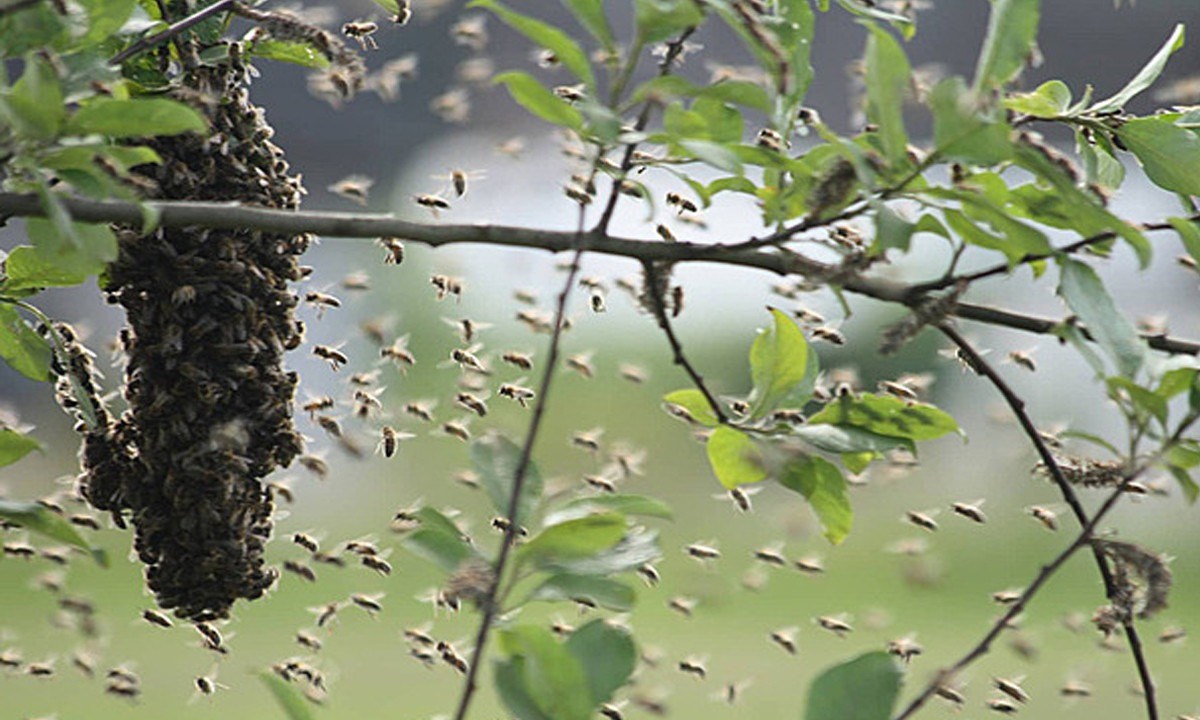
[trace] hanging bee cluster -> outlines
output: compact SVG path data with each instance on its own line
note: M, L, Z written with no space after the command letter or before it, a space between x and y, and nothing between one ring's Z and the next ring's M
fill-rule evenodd
M301 344L304 327L292 313L299 300L288 285L304 275L297 261L309 239L257 232L161 228L145 236L131 230L119 231L119 258L108 268L108 300L125 308L129 325L119 336L127 361L123 393L129 409L115 422L105 415L85 435L81 491L94 507L112 512L119 524L127 512L136 528L135 550L146 567L147 583L161 606L196 622L225 617L236 598L256 599L274 582L277 572L263 565L264 544L271 532L272 494L260 480L302 452L302 440L292 424L292 404L298 377L282 367L283 354ZM234 45L228 62L188 69L176 97L191 104L208 119L212 132L160 138L151 143L164 162L141 169L157 199L239 202L271 208L295 209L303 192L298 178L289 174L282 150L268 141L273 132L246 93L249 68Z
M1112 604L1097 611L1096 624L1107 634L1111 631L1105 623L1105 619L1111 617L1127 620L1135 616L1142 619L1151 618L1168 606L1168 598L1173 582L1173 576L1165 557L1132 543L1107 539L1092 539L1092 544L1104 553L1112 563L1115 592L1111 598Z

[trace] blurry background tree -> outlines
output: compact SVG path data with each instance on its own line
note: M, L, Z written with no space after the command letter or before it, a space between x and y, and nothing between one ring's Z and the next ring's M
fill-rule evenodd
M0 353L8 363L0 453L6 484L0 677L11 716L428 716L506 711L524 719L657 714L891 718L960 708L1025 716L1164 717L1200 712L1183 639L1195 616L1196 554L1186 534L1200 452L1192 425L1200 413L1194 292L1200 249L1196 81L1186 76L1185 5L1106 9L1022 0L929 7L924 2L660 0L503 4L382 1L376 10L288 10L240 3L16 2L0 5L2 216L10 220L0 290ZM353 202L390 214L296 212L302 190L299 169L321 204ZM331 108L286 97L299 81ZM517 108L559 128L525 126ZM426 249L465 241L470 251Z

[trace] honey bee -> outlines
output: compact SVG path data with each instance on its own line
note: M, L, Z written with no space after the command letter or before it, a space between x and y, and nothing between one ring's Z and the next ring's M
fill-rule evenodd
M197 676L194 680L194 684L197 690L201 695L208 696L215 694L218 689L227 689L226 686L216 682L215 675Z
M669 227L662 223L656 225L656 232L664 241L673 243L678 241L676 237Z
M787 559L782 553L782 543L777 543L759 548L753 552L754 559L771 566L781 567L787 564Z
M450 27L450 34L455 43L459 45L464 45L476 52L480 52L486 47L489 38L486 27L485 16L481 15L473 15L461 18Z
M295 635L295 641L302 646L314 652L318 652L322 649L323 645L320 639L311 633L304 630L298 630Z
M914 635L908 635L888 642L886 648L888 653L897 656L906 663L910 662L914 656L922 654L924 650L923 646L916 642Z
M1037 368L1036 362L1033 357L1033 349L1028 350L1018 350L1010 351L1006 357L1007 362L1010 362L1031 372L1035 372Z
M716 499L726 499L732 502L733 506L741 512L751 512L753 509L751 497L762 489L758 487L749 488L735 487L730 489L725 493L720 493L712 496Z
M519 159L525 152L527 145L525 139L519 136L514 136L503 141L496 146L496 151L513 159Z
M342 431L339 423L333 418L324 414L316 416L316 421L323 430L332 437L337 438L342 437Z
M374 49L378 49L378 46L372 35L378 30L378 23L367 21L355 21L346 23L342 27L342 33L348 37L352 38L358 41L362 50Z
M136 699L141 694L141 689L139 685L125 682L118 680L113 680L106 683L105 692L119 697L123 697L132 700Z
M984 703L988 708L996 712L1003 714L1015 714L1018 710L1018 706L1006 698L990 698Z
M477 349L476 345L466 349L458 348L453 349L450 354L450 360L462 369L469 369L483 374L487 374L488 370L474 353Z
M461 392L456 394L455 399L456 404L474 413L480 417L485 417L488 411L487 407L483 400L467 392Z
M424 422L432 422L433 418L432 411L436 404L436 401L415 401L406 404L404 407L404 412Z
M666 196L666 204L677 209L677 213L681 214L685 212L689 212L693 213L698 212L698 207L691 200L676 192L668 192Z
M401 265L405 257L405 244L397 237L384 236L379 238L378 242L385 250L384 265L390 264Z
M464 123L469 119L471 111L471 101L470 96L466 88L458 87L453 87L435 97L429 102L429 107L432 112L445 122L459 124Z
M392 426L386 425L381 428L381 439L376 452L380 452L387 458L393 457L395 453L400 440L416 437L414 434L395 430Z
M490 524L493 528L503 533L507 533L513 526L511 522L508 518L501 516L496 516L491 519ZM522 537L527 537L529 533L525 527L521 526L517 526L515 534Z
M316 356L327 361L335 372L348 363L348 357L337 348L324 345L315 345L312 352Z
M338 613L342 606L342 603L334 601L321 606L313 607L307 609L316 615L316 623L319 628L323 628L332 621L336 619Z
M582 478L585 484L602 492L615 494L618 490L616 483L609 479L600 475L590 474L584 474Z
M107 680L125 683L133 685L140 685L140 677L129 667L125 665L118 665L107 670L105 676Z
M77 650L72 653L70 658L72 666L79 670L83 674L89 678L94 677L96 660L88 653L82 650Z
M17 668L21 666L23 662L23 658L19 650L8 648L0 652L0 667L9 668Z
M1059 694L1064 697L1090 697L1092 694L1092 687L1087 683L1081 680L1068 679L1059 689Z
M93 530L99 530L101 527L99 520L90 515L82 513L72 514L68 519L71 524Z
M840 638L853 631L853 627L845 620L843 616L819 616L814 620L820 627L833 633Z
M310 553L315 553L319 552L319 542L314 537L302 532L295 532L292 537L292 542L306 550Z
M469 669L468 661L449 643L443 642L439 642L436 647L441 656L442 660L461 674L466 674Z
M416 204L430 210L434 217L438 217L440 211L450 209L450 203L439 195L433 194L420 193L413 195L413 199Z
M470 442L471 436L466 421L447 421L441 424L441 429L444 434L457 438L465 442Z
M592 195L588 193L586 189L574 184L568 184L563 186L563 192L568 198L583 206L589 205L592 201Z
M317 578L315 571L308 566L300 562L292 560L286 560L283 565L284 569L300 577L309 582L316 582Z
M756 137L756 144L760 147L773 151L778 152L782 151L785 147L790 146L780 133L770 128L762 128L758 133Z
M554 94L566 102L574 104L582 100L586 97L585 88L581 83L574 85L561 85L553 88Z
M798 627L792 626L770 632L769 636L770 640L778 645L790 655L796 655L798 650L796 640L796 636L798 632Z
M141 614L142 618L149 623L164 628L168 628L173 627L173 623L168 616L158 611L151 609L144 609Z
M55 675L54 659L44 661L27 663L24 670L25 674L34 677L49 677Z
M511 383L500 384L498 391L498 395L502 397L506 397L515 401L523 407L528 407L528 401L532 399L536 394L534 390L523 386Z
M885 381L878 382L878 386L881 391L906 401L916 401L918 398L916 391L904 384L896 381Z
M1023 595L1025 589L1021 588L1012 588L996 592L991 595L992 600L998 604L1003 605L1010 605L1019 601Z
M981 509L984 500L979 500L972 503L955 502L950 505L953 512L978 524L983 524L987 522L986 516Z
M684 547L684 552L691 557L704 562L719 559L721 554L717 548L712 545L699 543L693 543Z
M371 371L353 373L348 379L349 385L361 387L369 387L375 384L378 380L382 370L376 369Z
M604 432L602 428L595 428L587 431L577 431L573 433L570 441L572 445L593 454L599 453L601 449L601 438Z
M648 586L656 586L661 580L661 576L656 567L649 563L644 563L636 569L637 574L645 581Z
M592 312L597 314L606 312L607 308L604 296L601 292L595 291L590 295L589 301Z
M365 555L361 556L360 561L362 565L384 576L389 576L392 571L392 567L390 563L383 558L373 554L371 555Z
M317 398L313 398L307 401L301 408L309 414L310 418L315 420L316 413L333 408L335 405L335 400L329 396L322 396Z
M812 329L811 332L813 338L825 341L838 346L842 346L846 344L846 337L838 330L828 326L819 326Z
M600 705L598 711L600 715L611 720L624 720L624 716L622 710L626 703L623 701L618 703L613 703L605 702Z
M362 206L366 206L368 201L369 193L374 181L366 176L358 175L351 175L331 185L327 189L331 192L353 201Z
M469 470L464 470L455 473L453 477L454 481L472 489L479 489L481 486L481 480L479 474Z
M809 574L819 574L825 571L823 563L819 557L814 555L807 555L793 561L793 565L798 571Z
M298 457L297 460L304 468L315 475L320 479L325 479L328 475L329 469L328 465L324 459L317 455L311 454L306 454Z
M1158 637L1159 642L1166 644L1179 642L1185 639L1187 635L1185 628L1177 626L1168 626L1162 630Z
M911 510L906 512L905 517L907 521L916 526L932 533L938 529L938 525L933 518L937 511L931 511L923 512Z
M958 689L941 683L934 691L936 696L960 708L966 704L966 698Z
M647 375L645 370L635 365L623 363L618 366L618 372L621 378L635 384L641 384L645 383L647 379Z
M668 607L672 610L686 617L692 617L694 611L697 603L696 599L682 596L676 596L669 599L668 603Z
M706 663L707 659L699 656L691 655L678 662L678 668L681 672L695 676L698 679L705 679L707 675Z
M380 601L386 593L360 594L355 593L350 596L350 602L366 611L371 617L376 617L377 614L382 611L383 607Z

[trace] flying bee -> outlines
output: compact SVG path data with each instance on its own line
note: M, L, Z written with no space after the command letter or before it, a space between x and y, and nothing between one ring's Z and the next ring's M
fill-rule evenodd
M1064 697L1071 697L1075 698L1082 697L1090 697L1093 691L1091 685L1081 680L1069 679L1059 688L1059 694Z
M337 348L324 345L315 345L312 351L314 355L327 361L335 372L348 362L348 357Z
M906 663L910 662L914 656L922 654L924 649L920 644L916 642L914 635L908 635L888 642L886 648L888 653L897 656Z
M782 135L778 132L770 128L762 128L758 133L756 137L756 144L760 147L776 152L780 152L788 145Z
M362 565L384 576L389 576L392 571L392 567L390 563L382 557L373 554L371 555L365 555L361 556L360 561Z
M676 192L668 192L666 196L666 203L675 208L680 215L685 212L698 213L698 207L691 200Z
M954 513L979 524L983 524L987 522L987 518L981 509L984 500L979 500L972 503L956 502L952 503L950 507Z
M506 397L515 401L523 407L528 407L528 401L532 399L536 394L534 390L523 386L511 383L500 384L497 394L502 397Z
M796 640L796 636L798 632L799 628L795 626L791 626L773 631L769 633L770 640L778 645L790 655L796 655L798 650Z
M362 206L367 204L369 193L374 181L366 176L358 175L351 175L331 185L327 189L331 192L353 201Z
M173 627L173 623L168 616L158 611L151 609L144 609L141 614L142 618L149 623L164 628L168 628Z
M378 380L382 371L378 369L365 372L360 372L354 373L347 379L351 385L361 387L369 387L374 385Z
M676 596L669 599L668 603L668 607L672 610L686 617L692 617L694 611L697 603L696 599L682 596Z
M470 442L471 437L466 421L447 421L442 423L441 430L444 434L457 438L465 442Z
M210 623L204 622L194 624L197 632L201 637L202 645L207 649L214 650L218 650L224 647L224 640L220 632Z
M383 407L381 402L378 397L386 388L381 387L373 391L369 391L362 389L355 389L353 393L353 399L355 404L354 415L360 419L366 419L381 411Z
M371 278L367 273L360 271L355 271L346 274L340 282L343 289L351 291L368 291L371 287Z
M637 574L641 576L648 586L656 586L661 580L661 576L656 567L649 563L644 563L636 569Z
M1031 372L1035 372L1037 368L1036 362L1033 357L1033 349L1028 350L1018 350L1010 351L1006 357L1006 361L1023 368Z
M647 376L645 370L635 365L623 363L618 366L618 371L621 378L635 384L642 384L646 382Z
M72 514L69 518L69 522L74 525L94 530L100 530L101 526L99 520L92 516L84 513Z
M938 525L933 518L937 513L933 511L920 512L920 511L911 510L906 512L905 519L912 524L931 533L938 529Z
M1018 710L1018 706L1007 698L990 698L984 703L988 708L996 712L1003 714L1015 714Z
M667 225L659 223L656 227L656 232L664 241L673 243L678 242L677 238Z
M400 238L388 236L378 238L378 242L385 250L384 265L390 264L401 265L405 257L405 246Z
M714 499L730 501L737 510L744 513L753 511L753 507L751 497L762 489L758 487L749 488L735 487L724 493L719 493L711 495Z
M390 458L394 456L400 440L409 439L416 437L413 433L399 431L388 425L381 427L381 439L376 452L381 452L385 458Z
M787 560L782 551L782 543L778 543L760 548L753 552L754 559L771 566L781 567L787 564Z
M513 159L519 159L524 153L527 148L527 144L524 138L519 136L514 136L503 141L496 146L496 151Z
M450 209L451 205L446 199L437 194L419 193L412 196L413 200L416 204L429 210L434 217L438 217L441 211Z
M488 411L487 407L483 400L467 392L461 392L456 394L455 399L455 403L481 417L485 417Z
M486 27L486 15L472 15L461 18L450 27L450 35L457 45L464 45L476 52L480 52L486 47L489 38Z
M439 179L448 180L455 196L461 198L467 193L469 180L484 178L485 174L482 170L471 171L459 169L453 169L446 175L440 176L436 176L435 179Z
M593 312L598 314L606 312L607 308L604 295L598 291L593 291L590 296L590 307Z
M576 85L561 85L553 88L554 94L566 102L573 104L583 100L586 96L585 89L581 83Z
M533 361L530 355L514 351L508 351L501 355L501 360L527 372L533 368Z
M141 690L140 686L136 684L132 684L117 680L106 682L105 692L116 696L134 700L141 694Z
M314 652L318 652L322 649L323 645L320 639L311 633L304 630L298 630L295 635L295 641L300 645Z
M432 411L436 404L436 401L414 401L407 403L404 407L404 412L424 422L432 422L433 418Z
M585 474L581 477L585 484L602 492L613 494L617 493L618 489L615 482L603 476L594 474Z
M342 606L342 602L334 601L321 606L307 608L308 610L316 615L316 624L321 629L331 622L336 619L338 613Z
M842 346L846 344L846 337L838 330L828 326L819 326L812 329L811 332L813 338L825 341L838 346Z
M367 21L355 21L346 23L342 27L342 33L348 37L352 38L358 41L363 51L370 49L378 49L378 46L372 35L378 30L378 23Z
M318 540L307 534L300 532L295 532L292 537L292 542L306 550L310 553L316 553L320 550Z
M212 696L219 689L226 689L228 687L215 681L215 671L213 675L201 676L194 677L194 684L199 694L206 696Z
M992 593L991 597L994 602L1001 605L1010 605L1019 601L1022 597L1024 593L1024 588L1011 588Z
M669 298L670 302L668 304L673 318L678 317L682 312L684 308L684 290L682 285L676 285L671 288Z
M591 352L569 355L565 360L565 365L570 369L576 372L587 379L592 379L595 374L594 366L591 361Z
M957 707L961 708L966 702L965 696L956 688L940 683L934 691L937 696Z
M439 642L437 648L443 661L449 665L461 674L466 674L469 669L469 665L466 659L449 643L443 642Z
M285 570L294 574L309 582L316 582L317 578L315 571L310 567L300 562L291 560L286 560L283 566Z
M477 349L476 345L469 348L456 348L451 351L450 356L450 360L462 369L469 369L480 373L487 374L488 370L474 353Z
M322 396L317 398L313 398L307 401L301 408L309 414L310 418L315 420L316 414L322 411L330 409L335 406L335 400L329 396Z
M678 669L686 674L690 674L694 676L698 679L703 679L707 677L707 671L706 667L707 657L691 655L678 662Z
M338 438L342 436L342 431L340 425L337 420L327 415L320 414L315 417L316 421L321 428L329 435L334 438Z
M478 473L470 470L462 470L454 474L453 478L456 482L472 489L479 489L481 486L481 479Z
M502 533L507 533L513 526L511 522L508 518L501 516L496 516L491 519L490 523L491 527ZM529 535L527 528L521 526L517 526L515 536L526 537Z
M604 432L603 428L596 428L586 431L577 431L573 433L570 441L572 446L579 448L593 454L599 453L601 449L601 438Z
M95 677L95 671L96 659L86 652L82 650L75 650L70 656L71 665L77 669L86 676L90 678Z
M793 566L799 571L808 574L818 574L823 573L825 569L820 557L813 555L806 555L793 561Z
M304 468L315 475L320 479L324 479L328 476L329 468L327 462L319 456L314 454L306 454L298 457L297 460Z
M833 633L840 638L853 631L853 627L844 619L844 616L819 616L814 620L820 627Z
M480 331L493 327L491 323L478 323L468 318L464 318L457 320L449 318L443 318L443 322L457 330L464 344L471 344Z
M918 398L916 391L904 384L896 381L885 381L878 382L879 389L888 394L907 401L916 401Z
M363 609L369 615L374 618L378 613L382 611L383 607L380 601L385 595L385 593L362 594L351 594L349 599L351 603Z
M304 297L304 301L318 309L318 317L322 317L326 309L331 308L340 308L342 304L339 298L327 293L316 291L308 291Z
M403 26L407 24L413 15L411 4L411 0L397 0L396 4L397 8L393 14L392 20L395 25L399 26Z
M822 325L826 322L824 316L810 309L803 307L798 307L792 311L794 316L803 323L815 325Z

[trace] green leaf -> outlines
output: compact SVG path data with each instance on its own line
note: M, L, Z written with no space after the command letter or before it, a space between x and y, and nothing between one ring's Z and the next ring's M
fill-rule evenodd
M460 567L464 561L481 558L477 549L464 538L462 533L449 518L433 508L425 507L415 513L420 526L403 538L402 545L414 554L436 563L450 573Z
M676 390L662 397L664 402L685 409L695 421L708 427L714 427L719 424L719 420L713 412L708 402L700 390L693 388Z
M207 123L197 111L184 103L164 98L139 98L121 99L113 97L97 97L81 107L68 118L64 130L67 134L80 135L98 134L114 138L148 137L174 135L191 131L202 132L207 131Z
M615 41L605 13L603 0L562 0L583 27L597 39L605 48L610 50L615 47Z
M618 512L627 516L652 517L662 519L673 519L673 511L664 501L648 496L624 494L605 494L575 498L547 516L546 523L550 525L604 511Z
M1076 150L1083 164L1085 180L1088 184L1096 184L1106 188L1115 189L1120 187L1125 177L1125 165L1115 157L1115 150L1107 139L1102 136L1092 136L1094 143L1077 130L1076 135Z
M626 530L626 520L622 514L615 512L604 512L548 526L517 550L518 562L531 562L538 565L548 566L561 561L581 558L594 555L615 545L624 537Z
M978 97L967 88L962 78L952 77L939 82L930 94L929 104L933 113L935 142L938 154L948 160L956 160L979 165L995 165L1008 159L1012 153L1012 144L1010 140L1011 127L1003 121L993 121L982 116Z
M0 518L20 526L32 532L86 551L91 555L96 563L103 568L108 566L107 555L103 550L90 545L63 516L36 502L24 502L0 500Z
M19 134L44 141L58 136L65 116L64 98L60 79L49 61L40 55L26 57L24 71L21 77L6 93L0 94L0 117L4 117Z
M809 348L802 331L793 319L779 309L771 308L773 322L771 326L760 331L751 347L749 357L753 387L751 395L751 418L758 419L772 412L787 395L805 380Z
M906 39L910 39L915 32L915 24L910 17L880 8L875 0L838 0L840 6L849 12L859 17L881 20L889 23L896 29L900 30ZM823 6L827 6L828 2L823 2Z
M84 46L104 41L109 38L122 28L133 12L137 4L136 0L78 0L88 15L88 27L87 34L82 40Z
M1007 109L1033 117L1047 119L1052 119L1065 115L1070 107L1072 97L1069 87L1060 80L1051 80L1040 85L1035 91L1028 93L1016 93L1004 99L1004 105Z
M709 437L706 447L710 464L718 480L727 488L733 488L740 485L758 482L766 478L768 474L764 466L761 451L753 440L745 433L728 426L720 426L715 429Z
M1175 466L1168 465L1167 470L1176 480L1189 504L1194 505L1198 497L1200 497L1200 487L1187 471Z
M643 564L661 557L661 551L657 542L657 532L648 530L642 527L634 527L615 545L592 555L569 559L562 558L544 561L542 565L544 570L577 575L613 575L633 570Z
M906 401L883 394L862 394L857 396L840 397L809 418L808 425L819 424L852 425L880 435L911 439L915 441L927 441L955 432L960 432L959 426L951 416L933 405Z
M948 209L944 211L945 223L967 243L980 247L996 250L1004 254L1011 269L1028 257L1049 255L1052 249L1044 235L1035 229L1020 223L1003 214L992 214L988 211L988 218L1002 224L1013 232L1003 237L992 234L980 227L964 213L957 210Z
M483 486L495 510L502 515L508 516L516 473L521 455L521 448L499 433L489 433L471 443L469 454L475 471L480 475ZM517 516L511 519L519 525L529 524L541 500L544 486L544 481L536 464L531 459L526 469L517 508Z
M1162 72L1172 54L1183 46L1185 38L1184 24L1177 24L1167 40L1151 59L1131 81L1113 96L1094 104L1085 111L1091 114L1098 114L1119 111L1134 97L1152 85Z
M907 138L903 118L903 106L911 81L911 70L904 52L897 41L886 31L875 25L869 25L870 32L866 50L866 72L867 116L870 121L877 125L883 153L893 165L901 166L907 163Z
M852 527L853 514L844 477L835 465L819 457L806 455L789 462L780 474L778 480L781 485L804 496L816 514L824 529L825 537L834 545L840 544L848 535Z
M902 672L894 657L885 652L879 651L864 654L830 668L819 675L810 685L804 720L886 720L890 718L901 688Z
M1113 361L1120 374L1130 378L1134 377L1143 364L1147 348L1132 324L1120 311L1095 271L1089 266L1079 261L1065 257L1060 259L1061 277L1058 293L1072 310L1087 327L1095 340Z
M1018 75L1034 52L1039 18L1039 0L993 0L987 31L977 64L973 90L978 93L1006 84Z
M580 131L583 126L583 119L580 111L550 91L528 73L512 71L495 76L493 83L504 84L515 101L536 116L550 123Z
M743 172L742 164L735 153L727 147L716 142L696 139L684 139L679 142L679 147L685 151L687 155L717 169L730 173L739 174Z
M1200 225L1193 221L1186 218L1176 217L1172 217L1167 220L1177 232L1188 254L1200 264Z
M41 447L35 439L12 428L0 426L0 467L6 466L16 462L29 453Z
M609 701L616 691L627 684L637 664L638 656L635 643L628 629L601 619L596 619L575 630L568 639L565 647L578 661L582 667L591 691L591 697L594 705Z
M303 696L296 686L268 670L263 670L258 673L259 680L266 686L289 720L315 720L315 716L308 701Z
M724 101L707 95L701 95L694 100L690 109L703 117L708 127L709 137L724 151L730 154L735 167L741 165L732 147L740 144L744 133L744 122L741 111ZM737 174L738 170L726 169L727 172Z
M635 0L635 23L637 36L641 42L649 44L665 40L703 22L704 16L694 0Z
M1182 195L1200 195L1200 175L1195 171L1200 165L1200 136L1163 118L1150 117L1129 120L1118 129L1117 133L1125 145L1137 157L1149 179L1160 187Z
M949 239L950 233L938 218L930 214L924 214L914 223L907 220L884 203L874 203L876 228L875 237L869 253L873 256L883 254L889 249L899 249L906 253L909 251L912 237L919 232L933 233Z
M816 448L830 453L862 453L869 452L877 454L899 447L913 450L913 442L909 438L881 435L852 425L806 424L791 429L790 433Z
M630 586L617 580L591 575L579 575L557 574L548 578L530 593L529 600L538 601L573 601L577 599L584 599L603 607L622 612L631 610L636 600L636 592Z
M499 644L507 655L524 660L520 667L521 687L540 711L553 720L589 720L594 706L591 700L591 691L582 666L570 651L556 640L549 630L541 625L517 625L499 632Z
M525 687L525 661L523 657L510 657L503 660L498 659L494 661L494 680L498 694L503 702L518 720L554 720L540 710Z
M9 293L24 290L49 287L71 286L81 284L87 277L84 273L72 272L49 261L33 246L23 245L13 249L3 263L3 270L7 278L0 286L0 293Z
M323 69L329 67L330 63L328 59L313 46L304 42L281 41L269 38L263 38L254 41L248 46L247 51L251 56L273 61L284 62L314 69Z
M1118 397L1121 393L1125 394L1137 409L1154 417L1165 427L1167 420L1168 408L1166 399L1124 377L1109 377L1106 381L1110 397Z
M49 368L52 355L51 345L27 324L11 304L0 303L0 355L11 367L30 379L38 381L47 381L51 378Z
M537 45L553 52L560 62L578 78L594 93L596 88L596 82L589 60L578 44L563 31L542 21L511 10L496 0L472 0L466 7L484 7L500 17L505 23Z

